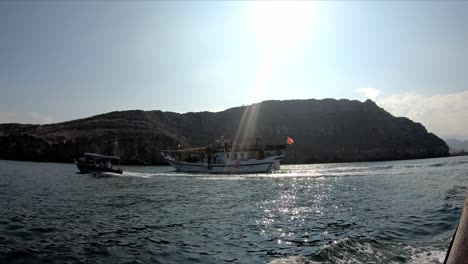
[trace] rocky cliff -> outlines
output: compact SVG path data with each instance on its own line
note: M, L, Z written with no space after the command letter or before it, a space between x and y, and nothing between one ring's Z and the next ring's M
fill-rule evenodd
M180 114L171 112L153 111L130 111L114 112L62 123L42 125L0 124L0 159L70 162L84 152L94 152L121 156L124 164L156 164L164 162L159 153L159 149L172 149L178 144L189 146L206 145L223 134L226 138L259 136L263 138L265 143L284 143L287 136L291 136L296 143L289 146L284 162L295 163L362 161L423 158L448 156L448 148L445 142L425 129L422 125L403 117L394 117L370 100L363 103L357 101L328 99L320 100L267 101L244 107L238 107L215 113L205 112Z

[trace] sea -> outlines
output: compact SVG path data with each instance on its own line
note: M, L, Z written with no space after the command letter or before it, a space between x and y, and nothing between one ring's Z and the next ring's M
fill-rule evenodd
M378 162L290 165L282 165L281 170L270 174L220 175L177 173L171 167L141 166L125 166L123 175L104 174L100 175L80 174L74 164L43 163L0 160L0 263L258 263L281 264L330 263L442 263L460 217L468 186L468 156L444 158Z

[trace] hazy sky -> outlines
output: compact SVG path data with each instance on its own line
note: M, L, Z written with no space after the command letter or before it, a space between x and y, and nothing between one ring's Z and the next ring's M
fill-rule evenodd
M186 1L165 2L161 1L102 1L98 2L84 1L61 2L55 1L0 1L0 122L45 123L65 121L116 110L140 109L181 112L216 111L266 100L341 98L364 100L369 97L395 116L405 116L423 124L430 131L442 137L468 138L468 2L427 1L399 2L395 1L297 2L208 1L204 2Z

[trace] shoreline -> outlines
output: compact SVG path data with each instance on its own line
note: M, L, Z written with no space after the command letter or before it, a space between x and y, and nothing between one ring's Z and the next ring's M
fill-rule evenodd
M349 161L325 162L301 163L292 163L288 162L284 163L282 161L281 165L304 165L327 164L342 164L357 163L380 162L389 162L400 161L409 160L407 161L414 160L426 160L431 159L448 158L453 157L468 156L468 153L461 155L453 155L433 157L422 158L400 159L378 160L371 160ZM169 162L159 162L155 163L121 163L120 166L135 166L150 167L154 166L155 167L159 167L170 166ZM8 159L0 158L0 161L4 160L6 161L29 162L46 163L69 164L75 164L74 161L67 162L55 161L36 160L14 159Z

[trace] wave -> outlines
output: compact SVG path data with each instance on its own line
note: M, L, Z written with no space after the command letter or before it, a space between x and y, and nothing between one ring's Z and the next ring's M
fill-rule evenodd
M446 200L459 200L457 201L463 200L465 196L467 193L467 186L454 186L451 188L445 193L444 198Z
M453 168L454 166L464 168L468 161L459 159L455 160L449 158L444 161L438 160L415 160L397 161L375 162L356 163L320 164L283 165L281 170L270 173L244 174L218 174L196 173L188 173L178 172L169 167L163 169L159 167L144 171L140 171L136 168L137 171L131 171L125 170L123 174L116 176L149 178L154 177L193 177L205 180L239 180L255 178L314 178L337 177L349 177L401 175L405 174L420 173L431 171L437 168L437 170L447 167Z
M290 257L281 258L270 261L268 264L313 264L318 263L320 262L315 262L303 256L288 256Z
M446 254L445 250L436 249L428 247L424 247L426 248L410 248L411 254L411 258L408 262L408 263L413 264L431 263L436 264L443 263L445 259Z
M116 174L112 174L113 176L120 177L139 177L143 178L162 177L188 177L199 176L203 174L195 174L178 172L174 171L160 172L153 172L155 173L147 172L140 172L128 171L124 171L121 175Z
M461 207L444 202L438 206L424 209L420 211L416 210L412 213L401 215L401 216L386 224L378 233L377 238L384 241L402 241L423 240L428 241L436 237L442 237L447 238L452 237L453 231L458 223L461 212Z
M340 240L335 241L328 245L324 246L315 254L311 256L285 256L268 262L268 264L304 264L327 263L410 263L414 264L425 263L443 263L446 253L445 249L432 246L427 246L413 247L400 243L393 243L383 242L368 238L362 239L345 238Z
M468 164L468 160L464 159L460 160L460 158L456 160L449 159L443 162L439 162L427 165L429 167L435 167L454 166L466 165Z
M135 177L152 178L150 177L166 176L170 174L166 173L148 173L130 172L124 172L122 175L122 176ZM173 176L172 174L171 176Z
M468 160L456 160L458 161L453 161L449 162L449 165L455 166L459 165L463 165L468 164Z
M316 255L319 259L333 263L382 263L401 262L405 262L410 259L410 255L397 244L381 242L373 239L360 239L344 238L322 248Z

